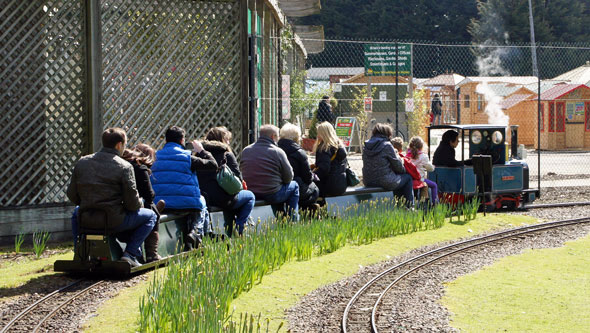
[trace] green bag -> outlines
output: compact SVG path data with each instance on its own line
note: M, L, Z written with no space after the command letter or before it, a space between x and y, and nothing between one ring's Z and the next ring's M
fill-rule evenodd
M244 188L242 188L242 183L240 179L234 175L230 168L226 165L224 160L223 164L219 167L216 178L219 185L225 192L231 195L235 195Z
M354 171L348 167L346 169L346 177L347 185L351 187L353 187L359 184L360 182L360 180Z

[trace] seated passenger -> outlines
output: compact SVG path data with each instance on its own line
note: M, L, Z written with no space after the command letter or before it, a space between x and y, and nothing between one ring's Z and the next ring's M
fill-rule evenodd
M391 141L391 142L393 146L396 150L399 156L403 158L405 155L403 149L403 139L400 137L394 137Z
M406 173L403 165L403 161L394 148L391 142L393 131L389 125L378 123L373 129L371 139L365 142L365 144L362 156L363 162L363 181L366 186L373 186L380 187L393 191L397 198L404 197L408 206L413 206L414 200L412 181L412 177Z
M242 190L237 193L232 195L227 193L217 182L217 170L206 170L197 172L200 188L206 199L209 205L215 206L222 209L224 215L226 234L231 237L235 223L238 234L242 235L246 223L255 205L255 195L250 191L246 190ZM232 137L232 133L224 127L216 127L210 129L202 143L204 149L211 153L220 167L225 163L231 170L235 176L242 180L242 178L236 158L229 145Z
M151 181L156 195L155 200L164 200L166 204L166 211L174 211L189 212L188 219L188 232L184 238L185 248L189 249L199 246L205 233L210 231L208 222L209 218L205 201L200 192L198 179L196 173L207 170L217 170L217 163L211 154L203 149L202 145L197 140L192 141L194 156L189 150L185 150L185 130L179 127L173 126L168 128L165 134L166 143L164 147L156 153L156 160L152 167Z
M273 125L263 125L260 129L259 138L255 143L248 146L243 150L240 165L240 169L249 189L254 193L257 199L261 199L270 203L275 211L281 211L288 214L295 221L299 220L298 210L299 192L299 186L293 179L293 170L284 151L275 144L279 138L279 129Z
M435 151L433 158L433 163L435 166L454 167L462 166L465 164L461 161L457 161L455 158L455 148L457 147L459 140L459 135L456 131L452 130L448 130L443 134L441 142Z
M316 202L319 195L319 189L313 181L313 174L311 170L306 152L302 148L299 144L301 133L300 128L290 123L286 123L280 130L280 139L278 145L286 154L293 171L294 176L293 180L299 185L299 207L302 209L310 209L314 210L320 207Z
M160 200L157 205L153 202L155 194L150 181L151 167L155 159L155 151L149 145L143 144L138 144L133 150L125 149L122 157L133 166L138 193L143 200L143 208L151 209L157 214L158 218L152 231L144 241L145 254L147 263L162 259L157 252L159 237L158 230L160 213L164 208L165 204L164 200Z
M82 225L92 225L115 233L130 231L125 250L121 259L133 267L140 265L137 259L141 256L141 245L153 229L158 216L152 210L143 208L137 189L132 165L120 157L124 151L127 140L125 131L119 128L109 128L103 132L102 137L103 148L99 152L82 157L75 166L70 183L67 190L67 196L77 206L72 217L72 227L74 235L78 235L78 214L81 218ZM104 215L98 214L94 212L104 212ZM106 220L102 219L106 216Z
M410 139L409 145L409 149L407 155L406 155L416 167L421 177L421 181L426 183L430 191L430 199L431 203L438 203L438 190L436 182L432 181L427 178L427 172L431 172L435 169L434 165L430 163L428 155L423 152L424 142L421 137L415 136Z
M320 191L320 196L324 197L329 196L337 196L343 194L347 190L346 168L348 163L346 151L341 144L332 125L327 122L321 122L317 127L317 139L314 147L314 151L316 156L314 173L318 176L319 180L316 183Z

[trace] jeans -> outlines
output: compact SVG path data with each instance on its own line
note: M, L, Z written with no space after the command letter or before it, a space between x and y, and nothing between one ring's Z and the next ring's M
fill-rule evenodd
M137 211L133 212L127 212L123 222L112 231L115 233L131 230L125 251L134 257L138 257L142 255L141 250L141 245L155 226L157 219L156 213L150 209L141 208ZM72 230L74 238L74 242L76 242L79 230L78 221L77 217L79 208L78 205L74 210L71 220L72 224Z
M435 112L433 120L433 125L441 125L441 116L443 115L439 114L436 114Z
M224 218L226 225L226 233L231 237L234 222L234 220L238 230L238 234L243 234L244 226L254 207L255 203L255 197L253 192L246 190L241 190L237 195L234 205L228 210L223 211Z
M412 178L409 174L405 173L400 175L401 180L397 188L393 190L395 196L398 197L403 196L406 201L406 205L411 208L414 204L414 196L413 189Z
M433 181L428 179L424 179L424 182L428 185L430 192L430 202L434 204L434 203L438 203L438 190L436 182Z
M283 184L278 192L268 195L264 196L263 199L271 204L274 212L279 211L285 212L284 207L286 203L286 213L295 221L299 221L298 207L299 195L299 185L294 181L292 181L288 184Z
M210 219L209 214L207 208L203 208L202 210L198 210L192 211L188 213L187 218L188 231L189 233L195 229L198 235L202 236L206 233L210 233L212 232L210 223ZM178 211L182 212L181 210Z

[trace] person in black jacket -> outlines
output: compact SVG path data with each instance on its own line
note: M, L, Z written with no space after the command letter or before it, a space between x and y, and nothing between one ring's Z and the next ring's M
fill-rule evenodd
M347 162L347 153L340 143L333 126L327 122L322 122L317 127L317 140L314 149L316 157L314 173L320 178L316 183L320 190L320 196L337 196L343 194L347 188L346 172Z
M152 231L147 237L144 242L146 254L146 262L152 262L162 259L157 250L159 239L158 229L161 210L164 210L165 202L161 199L156 206L153 201L155 197L155 193L152 187L150 179L151 170L150 169L155 159L155 150L146 144L139 144L131 150L127 148L121 156L133 166L138 194L143 200L144 208L152 209L156 214L158 219Z
M199 183L201 190L209 205L218 207L223 209L225 222L226 234L231 237L234 223L237 227L238 234L242 235L245 224L250 216L255 204L255 196L251 191L243 190L234 195L230 195L218 185L215 170L210 170L197 173ZM225 163L238 178L243 181L236 158L229 145L231 141L232 136L231 132L224 127L216 127L210 129L202 143L204 149L211 153L220 167Z
M332 110L331 106L329 102L330 98L329 96L323 96L318 106L317 115L317 121L318 123L325 122L329 122L330 124L334 124L336 118L332 111Z
M286 153L290 164L293 169L294 176L293 180L297 182L299 186L299 207L302 209L310 209L314 210L319 208L316 202L319 195L319 189L313 181L313 174L310 167L307 155L299 144L301 133L300 128L290 123L286 123L280 130L280 138L277 145Z
M465 164L470 164L470 161L457 161L455 158L455 148L457 147L459 140L459 135L456 131L452 130L448 130L443 134L441 142L437 148L434 154L433 159L433 164L436 166L455 167L462 166Z

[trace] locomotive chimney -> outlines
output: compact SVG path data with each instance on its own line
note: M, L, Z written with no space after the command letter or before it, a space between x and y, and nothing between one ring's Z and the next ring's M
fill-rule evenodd
M511 153L512 159L513 159L517 158L518 150L518 129L519 125L512 125L510 126L511 134Z

